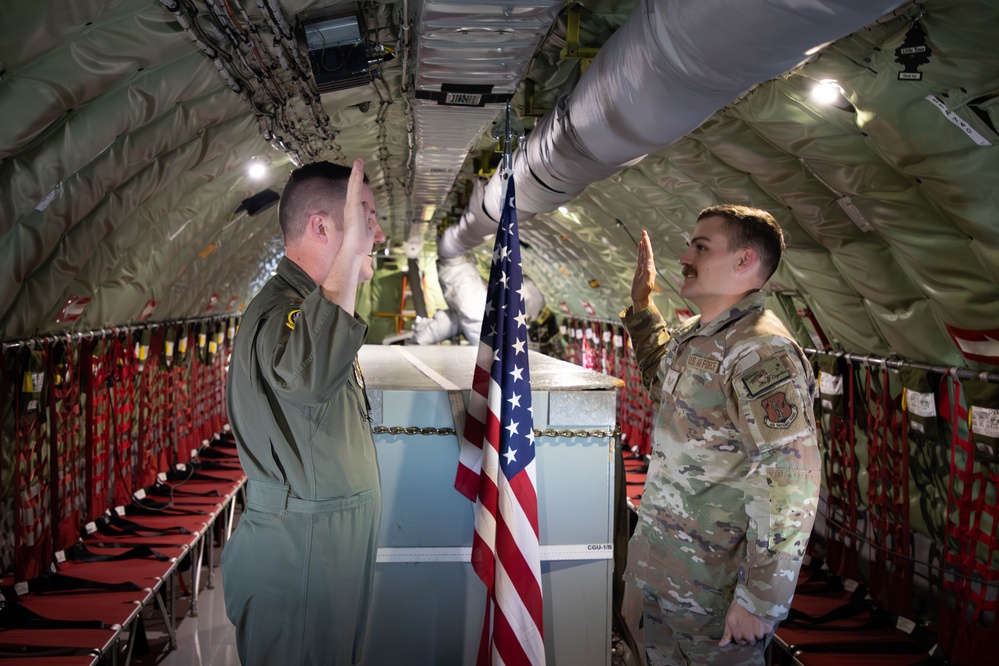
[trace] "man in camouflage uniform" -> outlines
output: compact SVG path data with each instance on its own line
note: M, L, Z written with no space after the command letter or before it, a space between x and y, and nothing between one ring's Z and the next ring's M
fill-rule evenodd
M651 297L656 272L649 235L643 231L632 289L633 305L622 313L645 383L654 399L661 402L654 433L654 446L636 529L629 545L625 612L639 645L644 642L649 662L655 665L760 665L777 622L786 617L815 515L820 485L820 462L813 409L815 383L809 363L780 321L764 308L765 296L761 289L776 268L784 247L783 233L769 212L738 206L716 206L701 212L687 251L680 257L684 278L681 294L697 306L701 314L688 319L671 337Z

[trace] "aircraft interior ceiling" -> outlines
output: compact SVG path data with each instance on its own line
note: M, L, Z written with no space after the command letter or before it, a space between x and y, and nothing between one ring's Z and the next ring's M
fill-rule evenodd
M10 0L0 4L0 340L238 311L269 276L282 252L275 207L251 198L269 188L277 192L296 162L364 158L390 249L379 261L383 272L404 264L406 244L433 277L437 230L457 223L474 195L473 183L496 166L494 125L503 119L499 102L480 107L439 105L418 95L439 83L491 83L498 97L512 95L512 116L528 135L589 75L603 71L589 60L643 1L465 3L251 0ZM790 236L785 260L771 282L773 302L809 346L821 346L819 334L849 352L988 371L989 331L999 330L999 231L993 202L999 173L999 0L927 0L906 4L815 51L793 71L744 88L683 135L613 169L557 208L525 210L521 226L524 266L553 311L612 320L628 302L636 241L644 227L650 232L661 276L655 301L673 324L692 306L679 296L679 258L700 209L727 201L771 210ZM330 7L362 13L369 56L379 74L367 85L318 93L294 28ZM731 61L766 56L768 44L744 50L729 39L755 40L721 11L675 44L725 51ZM689 110L666 95L650 114L665 123ZM816 101L812 89L821 81L834 82L831 102ZM473 251L481 267L487 265L491 247L480 243ZM630 80L626 62L619 78L638 91L648 81ZM267 168L261 178L247 176L253 161ZM803 0L800 5L864 5ZM685 11L676 10L673 25L682 29ZM431 279L431 303L444 306Z

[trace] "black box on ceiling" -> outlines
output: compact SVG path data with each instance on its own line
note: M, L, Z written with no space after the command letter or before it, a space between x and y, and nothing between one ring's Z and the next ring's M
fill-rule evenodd
M299 15L299 41L307 53L317 88L322 93L367 85L372 81L367 47L364 35L363 15L356 10L310 11Z
M237 207L236 211L245 210L249 216L253 216L268 209L277 203L281 196L276 192L270 189L266 189L242 201L239 207Z

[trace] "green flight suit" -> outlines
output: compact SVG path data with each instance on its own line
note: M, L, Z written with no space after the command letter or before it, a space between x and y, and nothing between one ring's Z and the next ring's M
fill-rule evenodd
M369 409L356 356L367 334L367 326L324 297L311 278L292 261L283 257L275 274L248 306L235 340L228 375L227 402L230 424L237 441L240 459L248 478L247 507L221 558L226 614L236 627L238 653L243 664L356 664L360 661L372 588L381 498L377 459L370 428Z

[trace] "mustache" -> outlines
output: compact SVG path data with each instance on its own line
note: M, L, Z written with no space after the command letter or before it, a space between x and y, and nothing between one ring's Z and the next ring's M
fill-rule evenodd
M696 270L689 266L684 266L682 269L682 274L684 278L695 276L697 274Z

